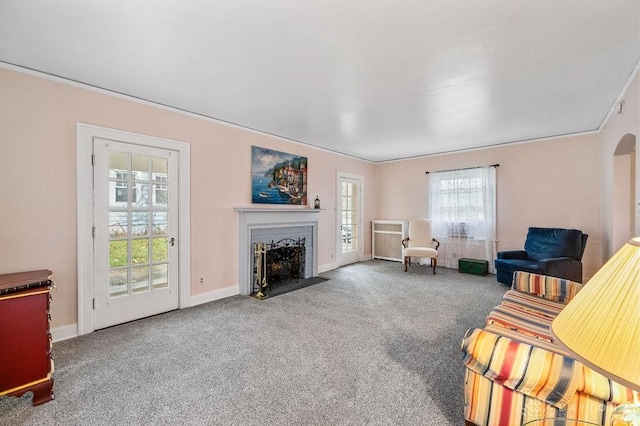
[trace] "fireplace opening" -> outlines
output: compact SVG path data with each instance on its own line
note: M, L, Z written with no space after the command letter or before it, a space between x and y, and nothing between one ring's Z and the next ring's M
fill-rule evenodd
M300 279L305 278L306 238L285 238L276 242L266 243L254 243L253 281L252 294L258 298L262 298L266 297L275 290L292 282L298 283Z

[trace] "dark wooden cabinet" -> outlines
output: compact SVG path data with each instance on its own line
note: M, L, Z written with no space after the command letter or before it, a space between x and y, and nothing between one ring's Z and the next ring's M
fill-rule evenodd
M51 352L51 337L49 325L50 319L49 310L52 271L47 270L25 272L0 275L0 396L5 395L20 396L29 391L33 392L33 406L53 400L53 375L54 367Z

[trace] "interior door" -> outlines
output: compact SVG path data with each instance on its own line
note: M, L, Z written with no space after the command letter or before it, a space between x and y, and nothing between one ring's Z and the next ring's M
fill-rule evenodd
M339 179L339 189L340 197L339 204L339 213L340 223L339 228L340 266L360 261L361 257L363 241L361 237L362 228L361 223L361 180L359 179L341 176Z
M178 218L177 214L178 186L177 178L178 152L94 138L94 252L95 256L94 289L95 328L98 329L168 311L178 308L178 245L176 241Z

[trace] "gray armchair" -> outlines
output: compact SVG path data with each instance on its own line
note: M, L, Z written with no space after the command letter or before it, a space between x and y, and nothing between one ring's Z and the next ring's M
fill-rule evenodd
M526 238L524 250L503 251L498 253L495 262L497 281L509 286L512 282L514 271L523 271L537 274L563 278L576 282L582 282L582 259L588 236L580 231L575 229L547 228L530 227Z

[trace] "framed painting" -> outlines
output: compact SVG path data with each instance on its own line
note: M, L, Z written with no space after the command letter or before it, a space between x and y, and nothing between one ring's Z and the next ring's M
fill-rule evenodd
M256 146L252 146L252 165L251 169L252 187L252 203L268 204L307 205L307 158Z

